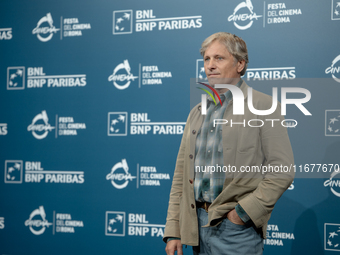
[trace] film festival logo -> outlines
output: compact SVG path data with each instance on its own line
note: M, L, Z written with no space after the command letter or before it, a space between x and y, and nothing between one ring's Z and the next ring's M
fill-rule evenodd
M324 225L324 248L325 250L334 251L340 251L340 224L326 223Z
M110 236L125 236L125 212L121 212L107 211L106 214L106 220L105 231L105 235Z
M23 161L19 160L6 160L5 163L5 183L14 183L12 184L18 183L18 184L22 183L23 171Z
M336 165L334 171L330 176L330 179L326 180L324 183L324 187L325 187L329 186L331 191L335 196L340 197L340 172L339 165Z
M110 173L106 175L106 180L110 180L112 185L116 188L118 189L122 189L126 187L129 183L129 181L131 181L136 178L136 176L132 176L129 172L129 168L126 159L122 159L122 161L115 164L112 168Z
M132 22L133 14L132 10L121 10L119 11L114 11L113 14L113 34L117 35L122 34L131 34L132 32Z
M127 121L128 113L126 112L109 112L108 115L108 136L127 136Z
M48 133L54 129L56 128L54 127L53 127L48 123L49 121L49 119L45 110L42 111L42 112L38 114L33 118L32 123L28 126L27 130L30 132L32 132L32 134L36 139L40 140L45 138L48 134Z
M332 78L337 82L340 83L340 74L339 76L340 70L340 64L336 65L340 60L340 55L338 55L332 62L331 66L327 68L326 67L325 73L327 74L331 73L332 74Z
M340 20L340 1L336 0L332 0L332 12L331 12L332 14L331 19L334 20Z
M114 71L113 69L113 74L108 77L108 81L112 81L114 86L118 89L121 90L123 90L129 87L131 82L138 78L138 76L134 76L131 72L131 68L129 63L128 60L124 60L123 63L121 63L115 67Z
M25 88L25 67L8 67L7 70L7 90L21 90Z
M261 15L257 15L253 10L254 8L252 3L251 0L244 0L246 1L242 2L236 6L233 12L233 14L228 17L228 21L233 23L235 27L241 30L245 30L249 28L253 25L254 20L257 20L263 16Z
M40 235L44 233L47 226L47 228L53 224L54 223L49 223L47 219L46 221L46 214L43 206L39 206L39 208L34 210L30 215L28 220L25 221L25 226L28 226L31 232L35 235Z
M32 33L33 35L36 34L38 39L43 42L46 42L52 39L53 35L57 33L60 29L57 29L53 24L53 20L51 14L52 13L47 13L46 16L42 17L38 22L36 27L33 29Z

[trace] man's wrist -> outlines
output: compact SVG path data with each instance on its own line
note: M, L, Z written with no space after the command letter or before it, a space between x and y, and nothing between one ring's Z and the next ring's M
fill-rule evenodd
M242 207L238 204L237 204L235 208L235 210L237 214L244 223L247 224L251 223L251 220L247 213L246 213Z

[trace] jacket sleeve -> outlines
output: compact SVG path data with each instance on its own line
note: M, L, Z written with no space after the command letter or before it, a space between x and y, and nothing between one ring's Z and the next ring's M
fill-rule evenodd
M261 127L259 135L260 135L261 148L265 157L262 167L262 179L255 190L247 196L240 200L239 203L244 210L254 223L256 227L262 227L269 219L275 204L284 192L285 192L292 182L294 177L294 160L291 146L286 127L281 124L284 118L281 114L281 108L279 103L275 112L268 116L264 116L258 117L263 120L273 119L277 121L265 121L266 124Z
M191 118L189 114L186 124L182 138L181 143L178 154L174 173L170 195L167 215L166 222L165 230L163 240L165 243L169 237L175 237L180 238L179 215L180 211L179 204L179 200L182 195L183 187L183 179L184 159L186 147L186 142L188 138L190 127L189 119Z

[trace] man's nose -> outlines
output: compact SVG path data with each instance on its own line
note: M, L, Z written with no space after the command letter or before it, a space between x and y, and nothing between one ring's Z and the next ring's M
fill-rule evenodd
M215 69L216 68L215 61L213 59L209 59L211 60L206 61L206 65L207 69Z

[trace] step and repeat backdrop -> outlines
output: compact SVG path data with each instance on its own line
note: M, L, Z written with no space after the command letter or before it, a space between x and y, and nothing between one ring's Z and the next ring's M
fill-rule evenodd
M250 64L243 78L253 88L271 95L275 86L280 96L282 87L303 88L310 92L312 98L302 105L312 114L307 116L295 105L287 105L287 126L295 157L296 179L276 205L269 223L264 254L337 254L340 250L340 173L340 101L340 2L336 0L295 1L291 0L171 1L128 1L86 0L34 1L2 0L0 7L0 255L46 254L165 254L163 237L169 194L177 154L190 106L190 89L197 86L193 80L206 78L199 50L203 39L216 32L225 31L241 36L248 45ZM191 248L187 247L183 253L192 254ZM295 97L306 97L301 93Z

